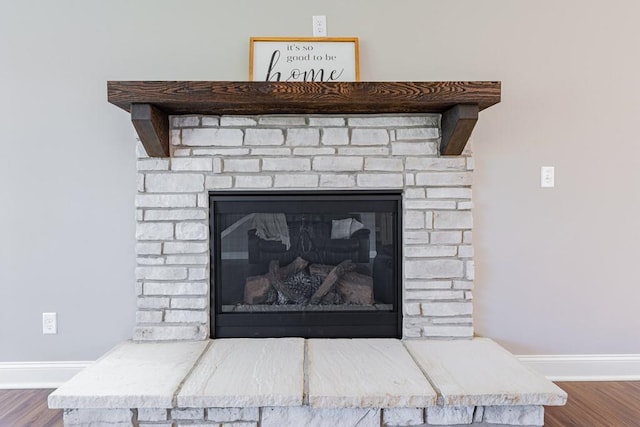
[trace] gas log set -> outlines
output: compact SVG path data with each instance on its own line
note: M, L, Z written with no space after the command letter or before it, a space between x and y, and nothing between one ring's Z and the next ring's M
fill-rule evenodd
M305 259L299 257L287 265L280 268L278 260L272 260L269 264L268 273L261 275L248 277L245 282L244 295L244 303L248 305L277 305L292 304L305 306L312 305L354 305L373 306L374 302L373 291L373 277L366 271L367 267L362 267L350 260L346 260L335 266L320 264L311 264Z

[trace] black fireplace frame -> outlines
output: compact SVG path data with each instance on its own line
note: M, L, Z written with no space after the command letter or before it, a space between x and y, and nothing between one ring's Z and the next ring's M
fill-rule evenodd
M279 337L328 338L402 338L402 191L344 190L338 191L243 191L209 192L210 258L210 334L212 338L256 338ZM395 202L395 240L393 245L396 264L394 279L395 284L393 310L389 311L339 311L317 312L310 311L296 312L230 312L223 312L221 302L216 300L216 295L220 295L222 290L219 260L215 255L221 251L221 242L215 237L221 234L215 219L218 202L249 202L261 199L267 201L273 200L284 201L294 198L298 201L312 201L322 203L346 197L350 200Z

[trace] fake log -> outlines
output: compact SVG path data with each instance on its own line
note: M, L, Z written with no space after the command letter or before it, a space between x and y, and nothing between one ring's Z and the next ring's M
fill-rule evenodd
M366 275L353 272L347 272L338 280L335 286L336 292L341 295L345 304L364 305L369 305L374 304L373 291L373 280L371 276Z
M310 300L310 304L316 304L330 291L336 283L346 272L355 270L355 264L350 260L345 260L332 269L330 273L326 277L321 285L318 289L313 295Z
M300 295L290 289L283 284L281 273L280 275L279 261L275 260L272 260L269 265L269 271L267 275L269 279L271 285L281 294L285 296L288 300L292 301L297 304L305 303L306 298L302 295Z
M321 264L313 264L309 266L309 273L313 276L317 276L324 280L332 270L333 270L334 266Z
M277 261L271 261L268 274L247 277L245 281L244 296L244 304L260 304L269 303L270 291L272 286L276 289L281 291L286 296L295 296L292 300L300 300L299 296L295 295L290 292L282 285L282 281L288 277L294 275L300 271L304 270L307 266L309 262L298 256L295 260L286 266L280 268Z
M308 265L308 261L298 256L293 262L284 267L280 268L280 279L284 279L290 276L292 276L305 269Z
M244 297L244 304L273 304L278 295L295 304L341 304L370 305L374 303L373 294L373 281L372 276L356 272L356 264L349 260L344 261L336 266L318 264L308 265L308 261L299 257L286 266L280 267L278 260L272 260L269 265L269 271L263 275L248 277L245 282ZM290 284L287 279L308 268L309 275L323 279L322 283L309 299L309 293L302 295L299 287Z
M265 274L260 276L255 276L247 277L244 289L244 304L262 304L267 302L271 285L269 279Z

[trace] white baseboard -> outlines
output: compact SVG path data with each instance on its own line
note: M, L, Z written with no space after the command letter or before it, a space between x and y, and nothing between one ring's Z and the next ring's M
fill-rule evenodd
M520 361L553 381L640 381L640 354L625 354L623 355L525 355L516 356ZM88 361L69 361L65 362L0 362L0 389L16 389L57 388L76 374L94 362Z
M25 389L48 388L57 388L83 369L93 363L89 361L66 361L64 362L0 362L0 389Z
M515 356L522 362L553 381L635 381L640 380L640 354L605 354L603 355L525 355Z

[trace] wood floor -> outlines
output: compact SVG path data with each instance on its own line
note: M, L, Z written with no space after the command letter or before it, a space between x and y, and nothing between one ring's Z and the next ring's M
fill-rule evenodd
M545 407L545 427L640 427L640 382L561 382L557 384L569 394L569 399L567 405L562 407ZM0 390L0 427L62 427L62 410L48 410L46 402L48 394L53 390Z
M602 427L640 427L640 382L557 382L559 386L569 394L568 403L562 407L545 407L545 426L552 427L569 426Z
M40 389L34 390L0 390L0 427L63 427L62 410L50 410L47 406L47 396L54 390Z

